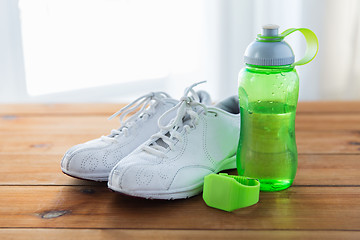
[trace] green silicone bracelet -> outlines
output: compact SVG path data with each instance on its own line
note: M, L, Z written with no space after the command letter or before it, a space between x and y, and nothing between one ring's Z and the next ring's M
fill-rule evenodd
M203 197L206 204L211 207L220 209L226 211L232 211L236 209L250 206L255 204L259 201L260 183L257 179L254 179L241 176L237 176L229 175L225 173L218 174L210 174L204 178Z

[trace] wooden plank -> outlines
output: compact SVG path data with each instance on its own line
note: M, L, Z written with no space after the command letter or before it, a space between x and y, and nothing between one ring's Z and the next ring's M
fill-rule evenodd
M323 114L298 114L296 117L296 124L295 122L296 134L300 131L327 131L325 132L334 131L356 131L360 132L360 114L346 114L348 113L340 114L329 114L325 113Z
M67 149L77 144L100 137L103 133L74 134L67 132L56 134L49 132L44 133L31 133L27 134L19 133L20 134L8 133L0 134L0 152L5 153L16 153L39 154L64 154ZM338 132L325 131L321 132L311 131L306 132L302 131L298 131L296 134L297 145L299 154L360 154L360 131Z
M0 226L13 228L17 227L70 228L109 228L142 229L191 229L254 230L258 229L293 230L360 230L360 187L293 187L283 191L271 193L261 193L260 202L256 205L229 213L207 207L200 196L184 200L162 201L133 198L111 192L104 186L88 187L30 186L0 186Z
M298 103L297 112L300 113L332 113L336 114L347 113L359 113L360 111L360 101L322 101L324 102L319 101L317 102L300 102Z
M0 115L104 115L108 116L119 109L125 105L124 103L73 103L69 104L0 104ZM298 113L353 113L355 112L360 113L360 101L344 102L299 102L297 109Z
M48 155L34 154L35 155L22 154L12 155L0 154L0 185L96 185L97 183L92 181L88 181L72 178L62 173L60 166L60 162L62 158L62 155L54 155L50 154Z
M294 185L335 185L339 186L360 185L360 155L299 155L298 162L298 169L294 183Z
M0 152L5 153L22 153L31 154L35 153L48 154L64 154L67 149L77 144L93 139L98 138L100 134L71 134L67 133L61 134L55 134L48 132L49 133L37 134L36 133L30 134L0 134Z
M36 154L31 155L25 154L0 154L0 185L96 185L96 183L89 181L85 181L72 178L62 173L60 167L60 162L63 155L53 154L46 154L48 155ZM294 185L306 185L313 186L328 185L339 186L348 185L352 186L356 185L360 185L360 155L299 155L298 164L298 170ZM237 174L236 170L228 172L232 174Z
M141 230L107 229L0 229L0 239L5 240L15 239L20 240L39 239L54 240L58 239L75 240L82 239L93 240L97 239L116 240L120 239L124 240L131 239L136 239L140 240L145 239L153 240L166 239L170 240L191 239L197 240L210 239L232 240L247 239L266 239L270 240L287 239L297 240L310 239L314 240L319 239L337 240L340 239L352 239L356 240L360 238L360 232L352 231L320 231L272 230L235 230L231 231L221 230L214 231L204 230Z
M360 154L360 131L344 132L296 132L296 140L299 154Z
M9 117L0 118L0 133L41 133L45 132L58 133L89 133L108 134L111 129L121 127L119 122L116 118L110 121L104 116L80 116L31 116ZM360 114L299 114L296 119L296 131L360 131Z
M121 103L72 103L70 104L0 104L0 115L54 115L104 115L108 116L117 111L121 108L127 104Z
M111 129L118 129L121 125L118 119L113 119L110 121L104 116L83 116L42 116L30 117L24 116L13 118L4 118L0 119L0 133L36 133L40 134L45 132L50 132L54 134L65 133L73 134L76 133L96 133L100 135L105 133L105 135L110 134Z

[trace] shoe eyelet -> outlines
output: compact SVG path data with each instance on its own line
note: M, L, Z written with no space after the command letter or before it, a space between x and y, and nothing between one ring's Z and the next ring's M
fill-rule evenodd
M212 114L213 117L217 117L218 115L218 113L212 111L208 111L208 113Z

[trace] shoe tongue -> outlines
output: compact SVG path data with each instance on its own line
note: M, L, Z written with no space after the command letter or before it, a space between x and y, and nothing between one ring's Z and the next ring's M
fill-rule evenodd
M154 107L155 109L162 105L162 104L167 103L173 103L171 104L175 105L179 102L177 100L170 98L162 98L162 102L161 101L155 106ZM142 119L142 118L148 113L144 112L143 113L139 115L139 116L132 120L135 123ZM124 127L129 128L132 126L128 124L130 123L126 121L125 121L123 128ZM115 137L119 135L117 134L112 134L108 136L111 137ZM150 107L150 105L146 108L146 109ZM163 101L165 103L162 103ZM119 131L121 129L120 127Z
M183 118L181 123L172 130L173 131L181 132L183 129L185 125L191 125L191 120L190 115L186 114ZM160 138L155 141L156 144L166 149L169 147L167 143L164 142L162 138ZM166 132L168 133L164 134L165 136L170 137L171 137L171 133L170 132ZM194 112L199 110L198 107L193 107Z
M175 106L178 102L177 100L170 98L163 97L161 101L160 101L154 106L152 106L156 109L162 106L167 103L169 103ZM142 118L145 115L143 114L147 114L148 113L144 112L143 113L139 115L136 119L134 119L135 122ZM151 106L150 105L145 108L147 109ZM154 101L153 99L152 101Z
M211 98L208 92L204 91L201 90L196 92L199 102L205 105L211 105ZM181 132L184 126L186 125L190 125L191 123L191 119L189 115L187 114L183 117L182 122L178 127L177 125L177 129L173 129L172 131L174 131ZM155 143L156 144L166 149L169 147L167 143L164 142L162 138L160 138L156 140ZM174 103L174 100L176 104L179 101L177 101L173 99L164 99L164 101L168 101ZM193 110L197 112L199 111L201 107L197 106L196 106L192 108L194 109ZM171 135L170 132L168 132L164 135L168 137L172 136ZM195 96L191 96L189 97L196 101L196 97Z
M200 102L201 103L205 105L211 105L212 103L210 95L208 92L201 90L196 92L199 98Z
M165 98L161 100L163 101L162 102L166 104L167 103L169 103L175 106L179 101L172 98ZM161 103L160 101L159 106Z
M156 140L155 143L160 146L164 148L165 149L167 149L169 147L167 143L164 142L162 138L160 138ZM170 137L170 133L169 132L165 134L165 136Z

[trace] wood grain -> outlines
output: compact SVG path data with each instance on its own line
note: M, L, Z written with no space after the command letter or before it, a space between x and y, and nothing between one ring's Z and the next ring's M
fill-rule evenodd
M70 104L0 104L0 115L104 115L108 116L115 112L125 105L124 103L74 103ZM360 113L360 101L349 101L345 102L298 102L297 113L333 113L337 114L346 113Z
M297 131L296 134L296 140L299 154L360 154L360 145L359 147L360 139L360 134L358 131L344 132L321 132L311 131L313 132Z
M164 239L240 239L244 238L257 239L360 239L360 102L303 102L298 105L296 121L296 134L299 156L297 176L292 188L279 192L260 194L260 202L256 205L229 213L207 207L200 195L186 200L166 201L146 200L124 196L109 191L105 183L98 183L71 178L61 173L60 166L61 157L69 147L109 133L111 129L119 127L119 122L115 120L107 121L107 117L124 105L122 104L0 104L0 239ZM236 174L236 170L232 170L228 173Z
M55 134L64 133L74 134L75 133L87 133L108 134L111 129L120 127L120 122L116 119L109 121L106 116L86 116L83 115L79 116L29 116L7 117L0 118L0 133L43 133L50 132ZM324 113L319 115L307 114L299 114L296 118L296 131L360 131L360 114L347 114L337 115Z
M24 116L9 118L0 118L0 133L18 133L22 134L29 133L35 133L39 134L46 133L58 134L65 133L73 134L77 133L84 134L88 133L105 134L109 134L112 129L120 127L120 123L118 119L113 119L110 121L104 116L82 116L35 116L37 117L29 116Z
M64 185L97 185L93 182L75 179L68 176L62 173L60 167L60 161L63 155L53 154L34 154L30 155L26 154L0 154L0 185ZM298 157L298 170L294 184L298 185L319 186L323 185L342 186L346 185L353 186L355 185L360 186L360 155L311 155L305 154ZM236 170L232 170L230 174L237 174ZM23 166L26 161L26 167Z
M102 239L106 240L131 239L141 240L145 239L152 240L173 240L192 239L197 240L212 239L216 240L219 239L233 240L246 239L264 239L273 240L284 239L301 240L305 239L320 240L326 239L330 240L347 239L351 240L354 239L358 240L360 237L360 232L354 231L319 231L275 230L231 230L233 231L225 230L210 231L208 230L147 230L101 229L0 229L0 239L5 240L11 240L15 239L20 240L39 239L54 240L59 239L74 240L85 239L89 240Z
M344 155L340 154L336 155L299 155L298 160L298 169L296 177L293 185L299 185L318 186L322 185L345 186L360 186L360 155Z
M58 133L46 132L41 134L31 133L28 134L24 133L14 134L16 133L8 133L0 134L0 152L5 153L16 153L39 154L64 154L67 149L74 145L100 137L102 133L88 133L84 134L70 133ZM334 154L360 154L360 131L327 132L307 131L298 131L296 134L296 138L299 154L325 154L329 153Z
M107 116L117 111L125 105L124 103L115 103L111 104L103 103L74 103L70 104L0 104L0 115L11 116L22 115L20 116L29 115L47 115L45 116L54 115L107 115Z
M349 113L360 113L360 101L324 101L323 102L319 101L320 102L299 102L297 108L297 113L311 113L315 114L330 113L338 114Z
M152 229L195 229L252 230L261 229L290 230L360 230L360 206L359 202L360 194L360 187L293 187L283 191L272 193L261 193L260 202L256 205L229 213L207 207L200 196L184 200L164 201L133 198L110 192L105 185L92 187L56 186L0 186L0 227L33 227L90 228Z

